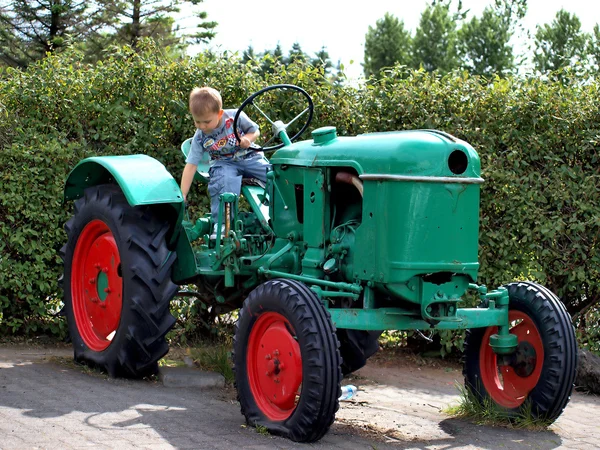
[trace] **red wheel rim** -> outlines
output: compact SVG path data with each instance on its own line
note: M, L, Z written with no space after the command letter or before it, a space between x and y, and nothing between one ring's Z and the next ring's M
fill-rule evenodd
M488 328L483 338L480 353L480 365L482 382L493 401L499 405L508 408L516 408L522 405L531 391L539 381L544 360L544 351L541 336L535 324L528 315L520 311L513 310L509 312L510 332L517 336L520 348L526 347L530 353L526 354L528 369L525 374L516 371L514 365L498 365L497 356L489 344L490 336L497 333L497 327Z
M109 346L120 321L122 306L122 292L123 284L120 272L120 256L114 237L107 225L100 220L93 220L85 226L78 239L73 256L71 279L71 297L74 316L78 331L85 344L93 351L102 351Z
M294 336L295 332L286 318L280 314L273 312L267 312L260 315L253 327L249 337L247 353L247 368L249 384L251 392L257 405L267 418L274 421L281 421L290 417L296 407L296 400L302 381L302 361L300 347Z

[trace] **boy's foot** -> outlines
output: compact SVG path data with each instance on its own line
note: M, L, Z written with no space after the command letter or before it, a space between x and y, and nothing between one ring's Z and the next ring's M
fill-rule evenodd
M210 239L212 240L216 239L217 235L217 224L215 224L213 228L213 231L211 235L210 234ZM224 236L225 231L225 227L226 226L222 225L221 230L221 238L225 237Z

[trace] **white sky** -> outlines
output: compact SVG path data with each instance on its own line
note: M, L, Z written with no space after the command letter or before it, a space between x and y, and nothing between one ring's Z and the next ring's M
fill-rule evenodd
M312 55L325 46L334 64L340 59L349 78L356 78L362 75L365 36L369 26L373 26L388 12L403 20L405 27L413 33L418 26L421 14L430 0L372 0L368 2L358 2L338 0L302 0L298 1L274 0L205 0L198 7L208 13L208 19L218 22L216 38L212 40L208 47L222 51L227 50L241 53L251 44L256 53L274 49L279 42L285 55L294 42L299 42L304 52ZM577 15L581 21L583 31L591 32L594 25L600 21L600 3L595 0L529 0L527 14L523 23L525 28L534 33L536 25L550 23L561 8ZM471 14L480 15L486 5L492 4L494 0L463 0L463 10L469 9ZM516 40L515 47L526 40L522 37ZM203 49L208 46L196 46L191 52ZM456 0L452 3L455 10ZM356 6L362 4L369 7Z

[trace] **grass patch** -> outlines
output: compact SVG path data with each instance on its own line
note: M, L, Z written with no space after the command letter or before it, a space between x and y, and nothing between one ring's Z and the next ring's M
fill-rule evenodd
M233 368L232 367L231 356L232 346L228 343L206 343L208 344L198 347L194 347L190 348L189 353L195 364L197 366L203 370L216 372L222 374L228 384L232 384L234 380Z
M521 408L519 412L509 411L502 408L495 403L488 397L484 399L483 403L479 402L475 395L463 385L458 384L457 387L459 391L460 397L458 405L451 405L443 410L444 413L453 417L463 419L469 420L479 425L502 426L502 427L524 429L535 431L541 431L546 429L553 422L543 419L537 418L533 415L531 404L526 402Z
M175 359L164 358L160 359L158 363L159 367L184 367L187 365L184 361L176 359Z
M51 356L48 361L61 366L68 369L75 370L84 374L93 376L104 379L108 379L109 377L107 373L98 369L90 367L88 365L76 362L73 358L69 357L70 358L59 356Z
M256 425L255 428L256 432L261 435L266 436L270 434L268 429L266 426L260 425Z

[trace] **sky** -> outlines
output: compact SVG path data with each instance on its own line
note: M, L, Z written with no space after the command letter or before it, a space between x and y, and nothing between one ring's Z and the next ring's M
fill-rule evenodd
M252 1L230 0L204 0L199 7L208 13L208 19L218 22L217 35L209 45L195 46L191 49L192 53L208 48L219 51L243 52L250 44L257 53L274 49L279 42L285 55L294 42L298 42L305 53L312 55L323 47L327 50L333 63L341 62L348 77L354 80L362 75L365 36L370 26L374 27L377 21L388 12L404 22L405 27L413 33L418 26L421 14L430 0L371 0L366 7L355 6L358 2L338 0L308 0L292 1L256 0ZM528 0L528 12L523 21L524 28L534 33L537 25L550 23L561 8L577 15L581 21L583 31L591 32L595 24L600 22L600 3L593 0ZM463 10L470 10L470 14L479 16L486 6L492 4L494 0L463 0ZM515 38L514 47L527 40L522 36ZM455 9L458 0L452 2Z

